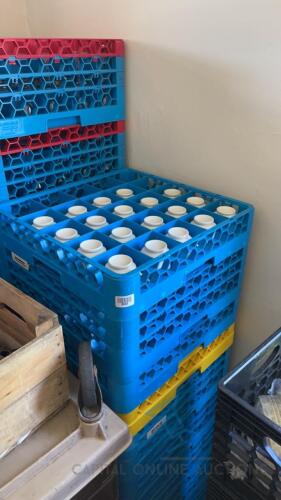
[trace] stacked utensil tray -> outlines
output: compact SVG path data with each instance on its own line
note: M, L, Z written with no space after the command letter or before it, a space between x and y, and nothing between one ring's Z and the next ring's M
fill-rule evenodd
M77 370L77 348L80 340L91 340L105 402L127 422L134 437L132 446L120 459L120 492L122 500L149 498L204 498L206 489L206 464L210 456L215 412L217 383L227 368L254 209L248 204L182 183L126 167L125 155L124 68L124 46L122 40L20 39L1 39L0 44L0 198L1 276L56 312L63 327L68 366L75 374ZM137 267L128 273L119 274L107 266L109 258L121 254L130 257ZM80 244L87 239L99 240L106 250L92 259L80 252ZM154 258L142 251L149 240L160 240L166 244L166 252ZM112 238L112 230L120 227L130 228L135 238L123 243ZM56 239L56 231L64 228L76 229L76 237L64 243ZM169 229L179 227L189 232L189 239L184 242L171 239ZM194 224L195 215L213 216L214 225L207 229ZM142 224L147 216L161 217L163 224L151 230ZM95 215L103 216L107 223L98 229L89 226L86 219ZM34 227L34 218L52 217L54 223L41 229ZM116 207L125 204L130 207L131 215L125 218L117 215ZM230 218L218 214L219 206L231 207L236 213ZM77 205L85 208L84 213L70 218L67 209ZM187 202L188 197L204 198L204 206L199 208ZM183 216L174 218L168 208L175 205L182 207ZM143 205L142 198L156 198L157 204L152 208ZM92 201L101 197L109 199L109 204L99 208ZM131 196L124 201L117 193L119 188L130 190ZM168 189L178 189L178 196L171 200L166 194ZM172 473L172 465L178 467L179 473Z

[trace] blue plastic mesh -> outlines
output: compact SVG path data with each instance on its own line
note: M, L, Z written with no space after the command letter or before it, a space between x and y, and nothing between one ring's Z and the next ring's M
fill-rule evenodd
M132 409L148 396L177 371L180 360L200 345L207 346L226 328L235 320L236 302L231 302L227 305L227 300L213 304L209 316L207 310L202 310L200 319L189 326L188 322L161 339L155 333L150 337L147 356L142 356L143 348L141 336L138 332L138 318L135 318L135 334L132 339L132 322L125 322L113 323L99 316L99 311L95 309L85 309L85 305L73 296L73 300L61 289L52 274L42 273L42 269L37 268L33 274L26 275L25 271L19 268L16 264L12 263L10 267L10 273L9 280L27 293L59 313L59 318L64 330L67 357L71 368L75 373L77 369L77 355L79 342L83 339L87 340L91 339L105 400L112 406L118 408ZM118 339L123 344L117 348L116 344Z
M145 426L133 439L132 446L119 458L121 500L132 500L172 498L180 498L194 500L195 483L202 482L202 488L200 492L203 496L206 479L204 472L210 459L212 435L214 426L217 383L227 370L229 353L227 352L207 369L203 374L197 372L177 390L175 399Z
M105 122L124 118L124 61L122 57L81 57L66 58L57 57L46 59L12 59L0 60L0 138L31 134L47 130L48 122L55 126L68 125L79 122L83 125Z
M222 199L219 195L214 195L213 202L206 206L204 210L195 210L186 203L187 215L175 220L166 214L167 202L161 202L156 210L146 209L133 198L126 202L134 209L135 213L124 221L114 214L114 207L125 202L116 198L116 189L125 185L139 192L141 185L131 183L118 184L112 189L99 190L99 184L105 182L105 178L95 183L95 188L89 185L87 195L65 200L70 194L61 192L61 203L59 203L59 193L54 193L58 202L44 207L44 197L39 202L38 209L31 214L25 215L19 219L1 213L1 225L5 228L5 232L16 232L19 238L24 240L25 245L42 252L47 262L73 274L73 280L78 279L89 282L93 285L92 303L95 302L95 288L105 288L107 279L121 284L121 276L116 281L116 274L105 268L105 264L110 256L120 253L126 253L134 259L138 267L136 271L132 271L129 276L136 279L135 286L143 293L165 284L169 294L179 277L203 264L208 256L219 261L235 251L246 247L252 220L252 208L239 204L237 217L227 219L216 214L215 209ZM88 209L87 215L102 214L109 220L109 226L94 232L85 225L85 215L69 220L65 215L68 207L78 201ZM77 252L80 242L92 237L102 240L108 251L91 261ZM146 241L154 238L160 239L167 243L169 250L164 256L153 259L140 252ZM138 237L122 245L109 237L110 230L121 225L129 225ZM80 237L66 244L59 244L54 238L56 230L69 226L77 228ZM178 225L188 229L192 238L184 244L178 243L165 235L169 228ZM206 213L214 216L217 226L207 231L191 224L192 218L199 213ZM31 225L34 217L51 213L57 223L37 233ZM164 218L165 224L155 231L149 231L141 225L145 216L157 213ZM100 210L91 205L94 196L106 196L112 198L112 205ZM24 203L11 206L12 213L25 212ZM155 189L142 192L143 196L156 194ZM116 291L109 302L119 295ZM75 281L75 291L81 283ZM129 283L122 288L135 287ZM234 205L232 200L223 202ZM115 177L108 176L109 183ZM192 190L186 186L186 194ZM127 274L122 281L128 281ZM87 191L87 185L84 185L84 192Z
M124 134L111 134L113 135L103 136L78 142L65 144L32 150L25 150L20 153L0 156L0 168L3 167L3 176L0 194L4 197L11 200L54 188L63 185L103 174L123 168L125 159Z

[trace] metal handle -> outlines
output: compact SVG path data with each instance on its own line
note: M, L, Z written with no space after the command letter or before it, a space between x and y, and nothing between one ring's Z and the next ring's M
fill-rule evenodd
M79 377L80 381L78 395L78 406L81 419L87 423L93 423L100 419L102 411L102 396L97 377L97 371L95 366L90 342L85 342L79 343Z

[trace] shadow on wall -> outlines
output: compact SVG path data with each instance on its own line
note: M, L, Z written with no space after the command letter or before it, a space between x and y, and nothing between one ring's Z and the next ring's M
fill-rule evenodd
M280 136L280 113L276 111L276 102L264 84L267 77L238 64L222 64L193 57L188 54L134 42L127 42L127 53L128 162L130 166L187 182L196 186L239 198L254 204L256 208L256 215L237 325L237 332L233 361L237 362L281 324L280 292L281 270L279 259L281 252L281 233L276 226L277 221L272 215L281 213L281 200L279 190L280 168L279 163L281 155Z

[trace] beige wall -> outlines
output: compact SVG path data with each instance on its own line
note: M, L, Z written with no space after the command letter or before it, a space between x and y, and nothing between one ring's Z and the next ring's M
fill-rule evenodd
M26 4L25 0L0 0L0 37L23 37L29 35L29 30L27 21Z
M281 324L281 226L280 222L281 202L280 190L281 168L281 32L280 28L281 0L49 0L26 0L29 27L33 36L123 37L127 40L128 154L130 165L185 181L226 194L239 197L255 204L257 213L240 310L234 356L235 362L239 359Z

